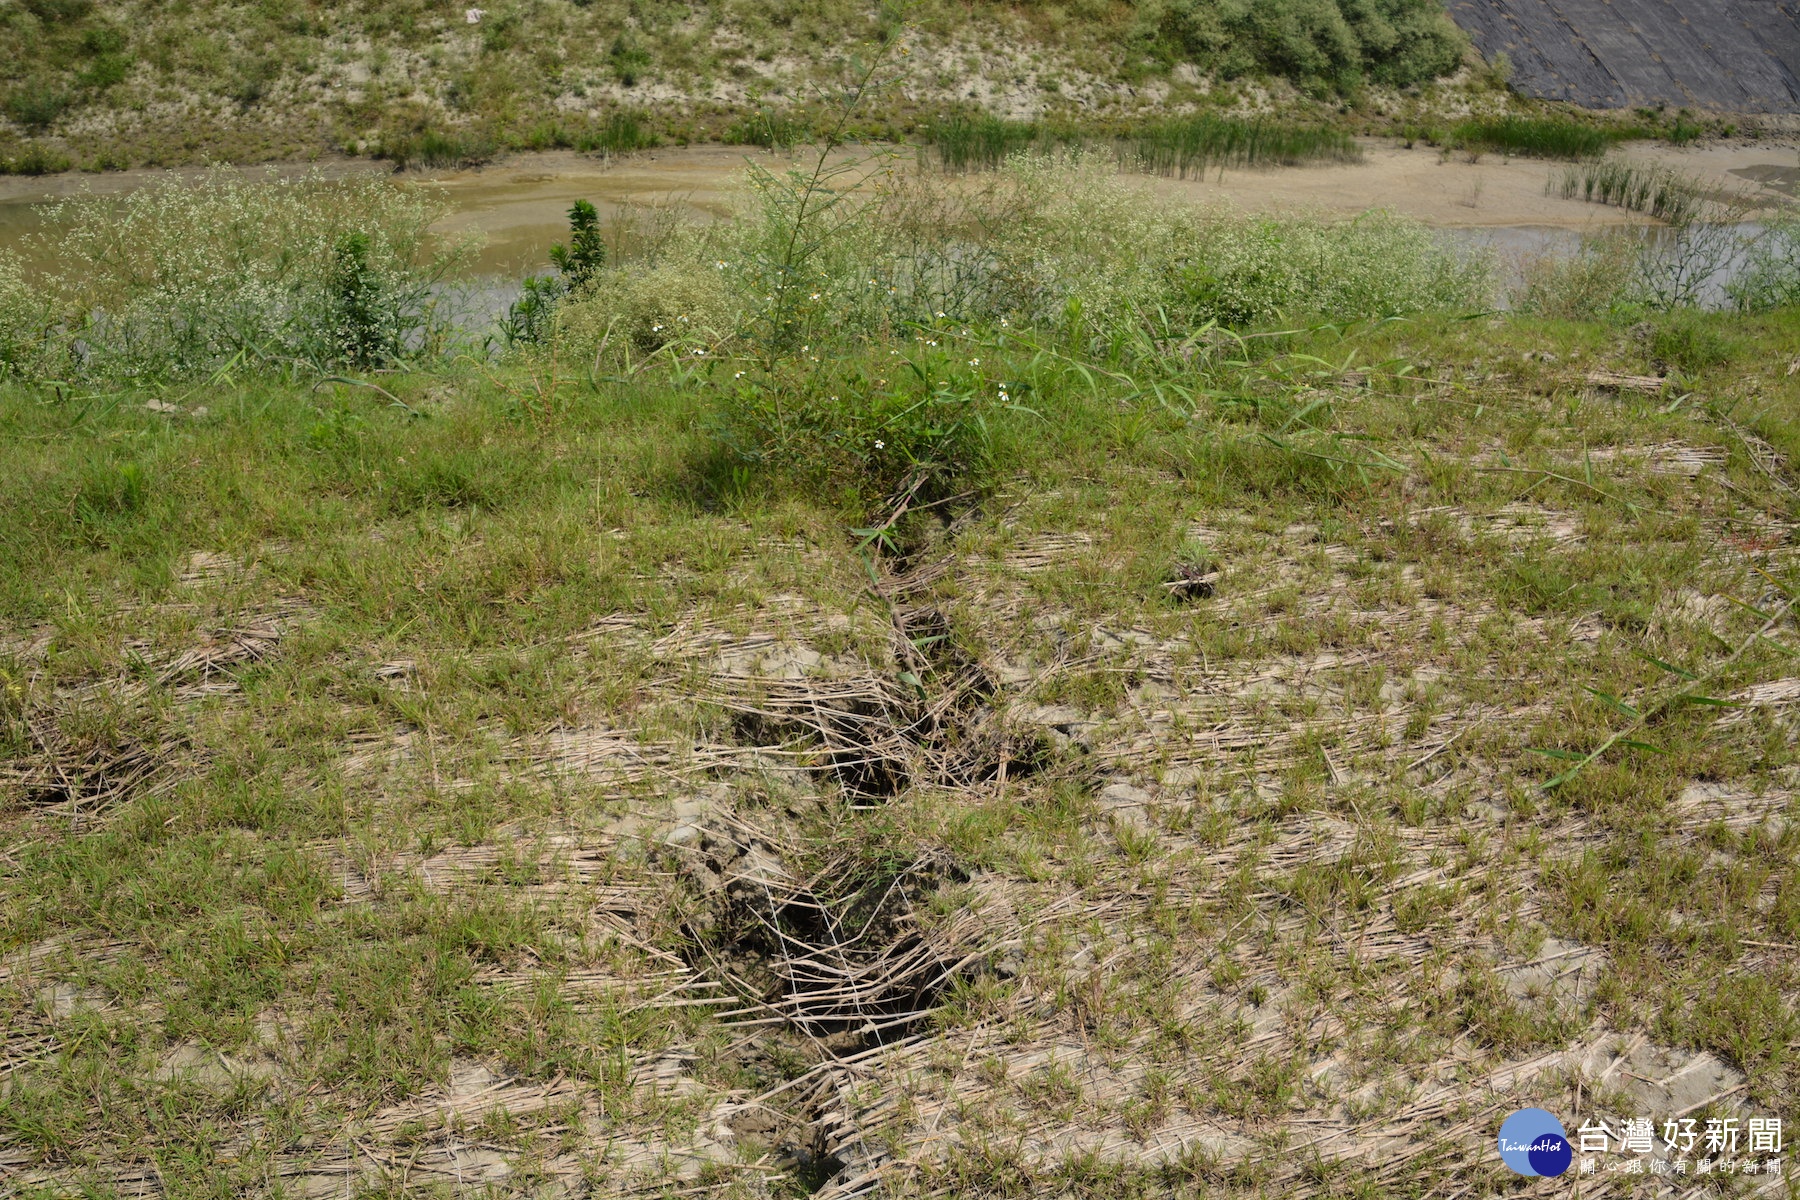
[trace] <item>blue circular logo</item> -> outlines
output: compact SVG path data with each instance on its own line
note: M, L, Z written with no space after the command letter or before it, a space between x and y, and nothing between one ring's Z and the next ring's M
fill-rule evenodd
M1562 1175L1571 1165L1573 1151L1565 1131L1557 1117L1542 1108L1526 1108L1513 1113L1503 1122L1498 1135L1499 1152L1505 1165L1519 1175L1552 1177Z

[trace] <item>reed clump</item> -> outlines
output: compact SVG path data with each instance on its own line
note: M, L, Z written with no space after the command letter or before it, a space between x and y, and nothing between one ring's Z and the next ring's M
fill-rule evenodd
M1120 134L1084 130L1048 123L1010 120L986 115L953 114L933 123L926 133L925 162L952 173L1000 169L1009 159L1022 154L1050 154L1110 149L1124 169L1180 178L1223 167L1258 168L1361 161L1361 151L1352 137L1336 129L1261 118L1245 119L1208 114L1187 115L1146 123Z
M1099 139L1070 128L1033 121L1012 120L987 114L951 113L932 122L926 130L921 155L922 161L948 172L992 171L1001 168L1010 157L1025 153L1042 153L1083 148Z
M723 131L720 138L725 144L755 146L771 150L786 150L805 141L812 133L810 123L803 117L784 109L762 108L738 118Z
M1183 178L1216 167L1267 167L1360 162L1362 153L1353 138L1339 130L1264 119L1239 119L1202 114L1165 120L1144 127L1124 143L1122 157L1127 164L1152 174Z
M1673 225L1687 225L1700 215L1704 198L1699 182L1690 176L1661 165L1634 163L1618 159L1603 160L1572 165L1550 180L1549 192L1565 199L1578 199L1644 213Z
M1591 124L1559 116L1508 116L1500 118L1468 120L1455 126L1449 139L1450 146L1463 150L1550 159L1580 160L1599 158L1620 139L1616 133Z
M375 157L391 159L399 170L410 167L439 170L479 165L506 151L540 151L561 149L606 155L632 153L662 144L647 118L636 109L620 108L600 119L587 121L544 120L522 130L496 132L489 126L447 130L433 129L385 134L372 151Z

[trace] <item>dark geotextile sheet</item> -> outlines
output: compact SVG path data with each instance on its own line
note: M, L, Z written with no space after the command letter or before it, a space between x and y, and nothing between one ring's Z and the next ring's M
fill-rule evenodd
M1512 85L1524 95L1567 101L1591 108L1618 108L1662 104L1728 112L1800 112L1800 0L1448 0L1448 11L1490 61L1503 51L1513 64Z

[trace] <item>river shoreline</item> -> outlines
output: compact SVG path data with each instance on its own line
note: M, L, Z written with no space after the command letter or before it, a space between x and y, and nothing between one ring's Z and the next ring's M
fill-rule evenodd
M567 151L525 152L467 169L395 172L381 164L343 155L254 167L216 167L243 177L320 175L339 179L373 173L443 189L453 211L434 227L442 235L481 234L484 244L474 268L483 274L517 274L541 264L547 249L566 228L566 210L577 198L593 201L609 223L670 205L692 218L719 219L741 202L752 162L777 170L813 160L807 149L784 153L718 145L698 145L603 157ZM1361 163L1214 171L1184 180L1134 175L1150 190L1174 202L1230 207L1241 211L1300 212L1347 217L1375 208L1390 209L1439 228L1477 230L1523 228L1583 232L1653 223L1641 214L1547 195L1547 185L1565 164L1536 159L1455 153L1383 138L1365 138ZM1635 162L1660 164L1693 176L1712 194L1764 209L1792 202L1800 192L1800 138L1725 139L1686 149L1640 142L1618 152ZM118 196L166 176L201 178L206 168L0 178L0 247L43 226L34 206L80 195ZM852 148L840 153L899 171L921 169L913 146Z

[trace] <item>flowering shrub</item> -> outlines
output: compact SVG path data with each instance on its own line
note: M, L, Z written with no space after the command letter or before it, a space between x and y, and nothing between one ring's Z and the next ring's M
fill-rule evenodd
M44 307L40 298L27 286L17 257L0 249L0 376L37 374L43 354Z
M1607 234L1585 237L1575 252L1564 256L1543 256L1528 263L1511 302L1514 310L1556 319L1583 320L1609 317L1634 303L1632 285L1638 269L1639 246L1627 237Z
M1197 222L1192 240L1169 274L1178 304L1195 323L1211 319L1230 326L1246 326L1293 318L1357 319L1386 317L1425 310L1448 310L1482 303L1488 283L1487 262L1460 258L1418 222L1379 209L1344 223L1305 218L1215 217Z
M42 361L41 369L110 377L171 376L212 370L235 359L280 366L379 365L423 348L448 331L436 288L462 248L431 251L425 230L444 211L440 200L375 177L244 180L222 169L193 184L170 177L113 202L78 197L50 207L50 222L67 226L53 246L59 267L37 291L55 313L57 366Z
M651 262L599 271L583 295L564 304L557 335L583 359L591 360L605 342L615 357L641 355L684 342L713 344L737 331L744 322L750 301L729 262L717 256L734 248L718 244L703 230L695 229L676 237L677 246Z
M732 380L713 433L730 458L739 464L772 469L845 494L876 501L906 491L922 501L934 500L985 471L991 448L988 418L999 408L1017 408L1005 382L988 379L979 368L979 359L963 360L921 338L913 354L893 354L887 374L874 375L866 364L808 363L813 370L769 375L749 369Z
M1763 233L1753 240L1745 254L1745 270L1727 289L1732 302L1744 310L1757 311L1800 303L1800 219L1790 210L1783 210L1769 216L1763 223Z

